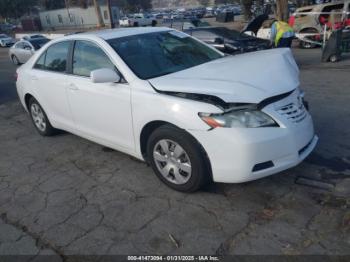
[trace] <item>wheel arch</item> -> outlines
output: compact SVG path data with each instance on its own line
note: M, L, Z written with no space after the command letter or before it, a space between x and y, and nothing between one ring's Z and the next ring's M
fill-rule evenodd
M315 27L313 27L307 26L309 27L304 27L299 30L299 33L304 33L310 31L308 32L313 31L319 33L320 33L319 29Z
M160 127L164 125L171 125L177 128L179 128L177 126L165 121L160 120L156 120L148 123L142 128L139 139L140 145L140 150L143 157L146 162L147 162L147 144L149 136L153 133L153 131Z
M24 97L24 100L27 111L29 111L29 102L31 98L37 99L31 94L30 93L26 93Z
M147 149L147 143L150 136L156 129L164 125L169 125L184 131L196 141L200 147L206 159L207 164L209 170L210 178L213 179L212 172L211 163L208 155L206 151L200 142L191 134L184 129L177 126L169 122L160 120L156 120L148 123L142 128L139 139L140 145L140 149L143 159L147 162L148 162Z

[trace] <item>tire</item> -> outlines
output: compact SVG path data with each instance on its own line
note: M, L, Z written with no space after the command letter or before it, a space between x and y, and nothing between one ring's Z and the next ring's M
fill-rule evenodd
M15 55L12 55L11 59L14 65L20 65L20 61L18 59Z
M139 26L138 22L134 22L133 27L139 27Z
M200 145L191 135L184 131L171 125L164 125L155 130L150 136L147 142L147 154L149 163L160 180L172 189L183 192L193 192L198 190L211 181L210 168L209 161L203 149Z
M37 100L32 97L29 101L28 105L28 109L34 126L41 136L52 136L56 134L57 130L53 128L45 112Z
M157 21L153 20L152 23L152 27L155 27L157 25Z
M300 41L299 43L299 47L303 49L311 49L316 47L317 45L315 44L303 41ZM301 30L300 33L313 33L311 34L316 33L314 34L318 33L317 29L313 28L308 28Z
M316 46L315 44L303 41L300 41L300 45L299 43L300 48L305 49L311 49L316 47Z
M341 59L338 57L339 56L334 54L330 56L329 61L333 63L337 62Z

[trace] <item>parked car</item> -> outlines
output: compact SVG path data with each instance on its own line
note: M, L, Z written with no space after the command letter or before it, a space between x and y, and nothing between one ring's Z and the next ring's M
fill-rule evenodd
M31 35L28 35L23 37L22 39L25 40L30 40L35 39L46 38L46 37L40 34L35 34Z
M333 28L335 29L347 23L350 25L350 1L348 0L347 1L333 2L309 6L302 7L297 9L295 13L290 17L289 23L293 28L295 32L303 39L303 34L315 34L310 36L310 40L319 40L322 33L325 25L329 28ZM301 47L308 48L314 47L315 45L307 41L301 41L300 43Z
M119 21L120 26L125 27L130 27L149 26L155 26L157 25L157 21L155 17L149 15L145 15L140 13L141 14L135 14L123 17Z
M35 38L37 39L26 40L22 40L18 42L9 49L9 56L12 62L16 65L22 64L27 62L32 55L37 51L50 40L46 38Z
M318 139L314 132L312 119L303 102L303 93L299 88L298 69L290 49L274 49L237 56L227 56L213 48L181 32L165 28L139 28L133 29L100 31L68 36L53 40L38 52L25 64L17 69L17 91L22 104L29 113L37 132L44 136L53 135L57 129L62 129L114 149L124 152L149 163L160 180L172 188L181 191L195 191L210 181L232 183L250 181L276 173L296 165L309 155L316 145Z
M219 50L229 54L240 53L262 50L271 48L271 42L265 39L261 39L253 36L250 36L235 30L231 30L225 27L202 27L198 28L194 28L187 30L183 30L188 34L206 43L211 45Z
M15 43L15 39L5 34L0 34L0 46L3 47L7 47L11 46Z
M7 23L2 23L4 24L0 24L0 31L6 32L10 32L16 29L18 27L15 25Z

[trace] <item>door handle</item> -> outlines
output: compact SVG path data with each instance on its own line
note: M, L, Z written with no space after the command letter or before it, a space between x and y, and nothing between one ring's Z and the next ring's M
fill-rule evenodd
M72 83L68 85L68 87L69 89L75 91L80 89L74 84Z
M35 81L39 79L35 76L33 74L31 77L31 80Z

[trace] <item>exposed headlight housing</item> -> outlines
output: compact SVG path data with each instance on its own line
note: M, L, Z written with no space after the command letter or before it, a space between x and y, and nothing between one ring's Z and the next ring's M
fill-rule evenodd
M212 128L222 127L225 128L247 128L270 127L275 127L279 125L268 115L259 110L253 109L243 109L241 110L236 110L221 114L217 114L199 113L200 118Z

